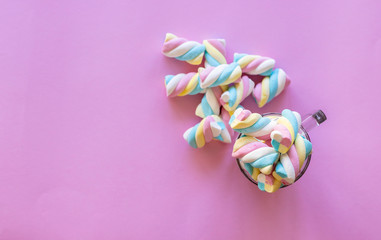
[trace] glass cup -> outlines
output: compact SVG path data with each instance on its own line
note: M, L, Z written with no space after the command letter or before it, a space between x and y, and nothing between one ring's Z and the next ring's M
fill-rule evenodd
M319 110L312 114L311 114L306 118L302 121L299 133L311 142L308 132L315 128L325 121L326 121L327 117L326 116L322 110ZM307 169L310 163L311 159L312 153L311 153L304 162L303 166L302 166L301 170L295 180L295 182L303 176ZM239 159L237 158L236 160L239 167L241 171L246 177L248 180L257 185L257 183L252 177L245 169L243 165ZM276 119L283 115L279 114L281 113L266 113L262 115ZM288 186L290 185L282 185L281 188L283 188ZM243 135L241 134L236 138L238 139Z

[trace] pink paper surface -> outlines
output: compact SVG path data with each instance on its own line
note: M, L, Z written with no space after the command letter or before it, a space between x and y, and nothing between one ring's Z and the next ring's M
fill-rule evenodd
M12 1L1 1L0 19L0 240L151 239L380 239L381 231L379 226L381 209L379 142L380 124L380 86L381 46L380 1L210 1L51 1ZM183 132L201 120L193 114L202 96L193 96L168 99L165 94L164 75L195 71L197 67L164 57L160 52L166 31L197 41L212 38L226 38L228 61L232 60L234 52L258 54L273 57L293 81L286 91L259 111L251 97L243 105L251 110L266 113L289 108L300 112L303 116L318 109L324 110L329 120L311 133L314 151L310 167L304 177L292 186L271 195L261 192L242 175L231 155L232 146L214 142L199 150L192 149L182 138Z

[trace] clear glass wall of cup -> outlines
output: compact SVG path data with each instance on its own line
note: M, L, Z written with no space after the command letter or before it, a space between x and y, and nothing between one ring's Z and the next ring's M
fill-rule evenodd
M313 129L317 127L325 121L326 121L327 117L326 116L322 110L319 110L314 113L308 116L303 120L300 128L299 133L307 139L312 142L308 133L309 132ZM312 155L311 153L305 161L296 179L295 178L295 182L303 176L307 169L309 165L311 160ZM238 165L241 171L246 177L249 180L253 183L257 185L257 183L251 176L244 168L239 159L236 159ZM277 118L281 116L281 114L279 113L266 113L262 115L265 116ZM290 185L284 185L280 188L284 188ZM237 138L237 139L241 137L241 133Z

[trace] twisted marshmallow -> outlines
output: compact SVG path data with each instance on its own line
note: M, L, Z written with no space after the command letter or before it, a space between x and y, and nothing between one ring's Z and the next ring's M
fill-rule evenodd
M260 173L257 177L257 181L258 187L260 190L265 191L269 193L272 193L276 191L280 188L281 184L281 182L273 177L272 175L266 175L262 173Z
M237 62L240 66L242 68L242 72L251 75L263 75L265 76L270 75L275 64L275 60L271 58L255 55L241 54L235 53L234 56L234 62Z
M245 76L243 76L240 81L232 86L226 91L221 95L220 101L223 107L228 111L234 111L245 98L249 96L252 92L254 87L254 83L249 77Z
M215 87L221 85L228 85L240 79L242 73L241 69L237 63L232 63L230 64L222 64L216 67L215 67L199 68L199 72L200 84L201 88Z
M273 171L273 176L284 184L287 185L291 184L295 182L296 178L301 170L304 162L311 153L312 149L312 143L298 133L294 145L292 145L289 151L285 154L281 154L280 160L277 164L274 173Z
M182 73L175 75L167 75L165 78L165 82L166 92L168 97L191 95L192 95L206 91L200 87L199 80L199 74L194 72L191 72L186 74Z
M206 67L210 66L214 66L215 67L222 64L226 64L227 63L225 55L225 47L226 43L224 39L210 39L208 40L204 40L203 43L206 49L205 54L205 65Z
M270 139L270 135L276 125L276 121L272 119L267 117L263 117L257 113L252 113L248 110L242 108L238 108L234 113L231 118L229 122L232 129L240 133L254 137L261 140L265 140Z
M204 96L203 97L200 104L197 106L196 111L196 115L202 118L212 115L219 115L220 113L220 108L221 106L219 100L222 94L227 88L227 86L217 86L219 87L209 88L207 89Z
M251 177L252 178L256 181L257 181L257 178L260 173L261 173L259 169L257 168L253 168L251 164L249 163L244 163L240 161L239 164L240 164L242 169L246 170L247 172Z
M288 85L290 81L286 73L281 69L275 69L271 74L269 77L265 77L262 81L261 83L257 84L253 92L253 96L255 101L258 105L260 107L262 107L269 102L274 98L280 94Z
M201 122L190 128L185 132L183 136L186 141L194 148L201 148L207 143L214 139L227 143L231 143L231 138L227 129L221 118L215 115L205 117Z
M270 136L272 140L271 141L271 145L279 152L283 154L287 152L291 147L294 142L300 128L301 122L301 118L300 114L294 111L288 110L290 109L286 109L282 111L282 116L277 120L277 124L272 132Z
M237 140L234 145L233 150L232 156L239 159L244 163L251 163L252 167L257 168L263 173L268 175L272 172L273 168L273 164L276 163L279 157L279 153L275 151L275 149L256 139L248 136L245 136L238 139Z
M173 34L167 32L164 44L162 49L162 53L166 56L171 58L175 58L182 61L185 61L193 65L197 65L201 64L204 54L205 50L205 46L197 42L193 41L189 41L184 38L180 38Z
M235 133L231 127L230 128L229 121L231 117L231 112L226 111L224 108L221 108L220 115L221 118L225 124L226 128L228 129L229 135L230 135L232 139Z

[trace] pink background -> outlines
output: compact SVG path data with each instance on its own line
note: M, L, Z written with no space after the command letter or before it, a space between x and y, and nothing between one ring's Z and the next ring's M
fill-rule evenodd
M379 143L380 123L380 80L381 46L380 1L236 1L189 1L182 3L178 1L17 1L1 1L0 19L0 240L144 239L380 239L381 208ZM261 192L242 175L230 155L233 146L215 142L200 150L193 150L182 138L183 131L200 121L193 113L202 96L167 99L163 82L164 75L196 70L194 66L161 56L160 50L166 31L198 41L215 37L226 38L229 61L234 52L254 53L272 57L292 77L292 83L285 93L258 112L280 111L284 108L296 109L303 115L320 108L326 112L329 120L311 133L314 149L312 162L305 176L293 186L271 195ZM258 110L251 98L243 105L254 111Z

